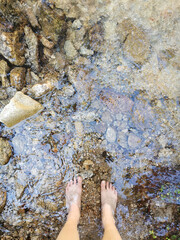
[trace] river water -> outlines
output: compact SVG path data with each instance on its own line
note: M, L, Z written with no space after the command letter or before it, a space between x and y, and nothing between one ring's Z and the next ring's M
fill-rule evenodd
M178 146L179 142L179 101L178 97L179 89L179 14L180 4L174 0L169 1L157 0L120 0L59 1L54 0L44 1L20 1L22 9L19 4L11 6L11 1L7 1L7 6L1 4L1 15L6 17L10 7L17 13L9 17L8 21L12 21L15 30L19 25L29 25L38 38L42 34L54 42L54 47L49 50L39 43L39 58L40 70L36 74L40 77L44 71L53 75L55 70L59 74L57 87L37 99L44 107L43 111L29 119L25 120L10 129L1 123L1 136L8 139L13 149L13 153L8 164L0 166L0 178L1 184L7 193L7 201L0 218L0 233L1 239L29 239L36 240L55 239L66 220L65 195L65 187L68 181L74 176L81 175L83 179L82 210L79 228L81 239L88 240L101 239L103 232L101 224L100 201L100 183L103 179L112 182L118 191L118 202L116 214L116 223L122 239L136 240L159 239L180 239L179 230L179 210L180 198ZM52 16L48 15L49 11L54 14L65 14L65 29L61 35L52 26L45 28L41 22L41 18L55 24ZM41 27L33 27L29 16L27 22L23 19L18 22L16 17L27 8L33 11ZM10 99L16 91L13 87L7 87L7 91L9 98L1 102L1 110ZM58 69L61 64L56 62L57 54L61 54L64 64ZM24 67L33 71L26 61Z

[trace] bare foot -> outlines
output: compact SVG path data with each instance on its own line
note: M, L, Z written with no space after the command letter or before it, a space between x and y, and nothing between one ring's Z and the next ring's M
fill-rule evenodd
M78 179L74 178L74 182L72 179L67 185L66 190L66 206L68 210L68 219L77 219L75 220L79 221L80 214L81 202L82 184L82 178L80 177L76 178Z
M114 222L114 218L113 218L116 207L117 201L117 192L115 188L112 184L108 182L102 181L101 184L101 203L102 215L103 225L105 226L109 221L113 219L113 223Z

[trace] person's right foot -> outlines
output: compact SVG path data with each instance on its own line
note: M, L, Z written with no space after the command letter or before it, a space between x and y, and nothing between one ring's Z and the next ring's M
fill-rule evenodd
M102 217L103 225L104 225L110 221L112 218L114 222L114 220L113 216L116 208L117 200L117 192L115 188L112 184L108 182L102 181L101 184L101 201Z

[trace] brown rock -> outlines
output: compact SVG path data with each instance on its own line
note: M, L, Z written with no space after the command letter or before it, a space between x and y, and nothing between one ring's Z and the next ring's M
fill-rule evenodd
M50 49L54 47L54 43L51 41L50 41L43 36L42 35L40 40L42 44L46 47Z
M6 204L7 196L7 194L5 190L6 189L0 188L0 214L2 212Z
M25 85L25 79L26 69L22 67L18 67L14 68L13 70L11 70L10 74L10 78L11 86L15 87L18 90L22 90L22 89Z
M22 34L22 32L17 30L18 31L10 32L3 32L1 29L0 32L0 54L1 54L13 64L16 65L22 66L25 62L24 53L24 49L22 43L19 42L19 39Z
M2 87L9 87L10 83L9 85L9 81L7 77L7 73L8 73L10 68L9 67L6 61L2 60L0 62L0 81L2 85Z
M123 45L123 50L126 57L132 61L137 62L135 63L143 64L144 62L148 57L150 53L150 44L148 39L146 35L143 30L137 27L132 23L130 19L124 19L121 24L118 25L118 29L120 36L120 40Z
M4 165L7 164L10 158L12 153L10 144L9 143L6 139L2 138L0 138L0 165Z

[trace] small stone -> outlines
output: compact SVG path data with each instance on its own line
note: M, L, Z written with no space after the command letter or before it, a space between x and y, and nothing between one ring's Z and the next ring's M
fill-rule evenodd
M51 58L52 54L52 50L48 48L45 47L43 50L44 55L48 58Z
M45 75L43 81L34 85L30 90L29 88L29 94L32 94L34 98L39 98L43 96L45 94L51 91L57 86L58 82L58 75L55 71L54 75L53 73L49 73Z
M9 32L2 32L0 28L0 54L1 54L8 60L13 64L16 65L20 66L24 65L25 61L24 54L24 49L22 43L19 42L19 39L22 34L23 33L19 31Z
M0 91L0 100L4 100L8 98L8 96L6 90L1 88Z
M17 199L19 199L23 196L26 186L22 185L18 183L16 183L16 195Z
M75 91L72 85L68 85L68 86L63 87L62 91L63 93L63 95L67 96L65 97L70 97L74 95Z
M27 7L27 6L26 4L25 9L26 13L29 20L29 21L33 27L39 27L40 28L39 24L35 15L32 8L31 7Z
M35 84L39 83L41 80L39 76L33 72L31 70L30 74L31 78L31 83L32 85Z
M2 87L8 87L10 86L9 81L7 77L7 75L9 71L10 68L9 67L6 61L2 60L0 62L0 81L2 85Z
M110 124L111 123L113 119L112 118L112 114L108 111L104 111L106 112L103 112L101 119L103 122L106 122Z
M123 148L127 149L128 148L127 141L127 137L126 132L125 134L122 130L121 132L119 132L117 140L119 145Z
M18 67L14 68L13 70L11 70L10 74L10 78L11 86L15 87L18 90L22 90L22 89L25 85L25 79L26 69L22 67Z
M12 152L11 147L8 141L9 140L3 139L5 138L0 138L0 165L4 165L8 163L10 158L12 154Z
M43 109L43 106L39 103L28 96L23 94L22 92L17 92L14 97L10 100L10 103L6 105L0 114L0 121L4 123L7 127L11 127L15 125L21 121L35 114L39 111Z
M57 52L56 51L54 59L51 59L49 63L53 65L54 69L57 71L62 71L60 70L64 69L66 62L65 63L65 58L61 53Z
M130 133L128 137L128 144L130 148L134 149L138 147L139 147L139 146L141 142L141 138L134 134L135 133Z
M90 59L84 58L86 57L78 56L80 57L76 58L75 63L77 65L90 65L91 63Z
M79 137L83 137L84 132L84 128L82 122L77 121L74 123L75 125L76 132Z
M106 140L111 143L115 142L116 138L116 131L111 127L110 126L107 130L106 135Z
M75 19L72 25L72 28L76 30L79 30L82 26L82 24L80 20L78 18L76 21Z
M64 48L66 55L69 59L72 59L76 57L77 56L77 52L75 48L70 40L67 40L64 45Z
M85 170L89 170L91 166L92 167L94 165L93 161L89 160L85 160L83 163L83 168L84 166Z
M88 49L83 46L80 48L80 54L84 56L87 56L95 54L94 53L92 50Z
M54 43L51 41L50 41L43 36L41 36L40 40L43 45L48 48L51 49L54 47Z
M2 212L6 204L7 196L7 194L4 188L0 188L0 214Z
M28 64L29 64L34 72L38 72L39 71L39 67L38 56L39 55L38 50L38 41L36 36L30 27L26 26L25 26L24 30L26 43L28 47L26 50L26 54L25 55L27 59Z

